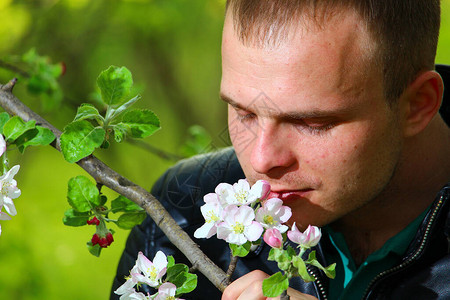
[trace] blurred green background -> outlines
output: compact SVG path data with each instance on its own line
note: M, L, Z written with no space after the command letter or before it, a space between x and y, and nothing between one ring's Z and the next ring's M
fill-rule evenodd
M189 127L197 123L207 129L213 141L204 137L197 147L199 151L227 145L225 104L218 100L220 77L220 45L224 0L94 0L32 0L24 1L0 0L0 59L14 55L22 55L33 47L41 55L47 56L55 63L64 62L68 71L59 80L64 92L64 104L55 111L42 110L39 99L27 92L25 87L19 82L14 91L16 96L41 114L60 129L74 117L77 104L92 101L96 76L110 65L125 66L133 73L136 89L143 97L136 106L152 109L161 119L162 129L142 144L125 143L118 145L113 143L109 151L97 150L96 155L117 171L143 187L150 189L155 180L178 158L190 154L185 147ZM69 207L66 200L67 181L72 177L86 173L76 165L67 163L57 151L50 147L28 149L23 156L11 152L11 163L22 165L17 178L22 194L15 202L18 213L11 221L2 221L2 234L0 238L0 299L107 299L112 281L128 232L117 229L112 247L103 250L100 258L89 255L85 244L95 231L92 225L78 228L64 226L62 222L63 212ZM450 64L450 2L443 0L442 32L436 62ZM0 68L0 83L5 83L14 76L14 72ZM114 193L103 189L108 196L115 197ZM173 158L163 158L161 153L168 155Z

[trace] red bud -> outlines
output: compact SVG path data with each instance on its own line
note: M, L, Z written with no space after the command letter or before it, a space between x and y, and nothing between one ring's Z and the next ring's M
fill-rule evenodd
M90 225L94 225L94 224L98 226L100 223L100 221L94 216L91 220L87 220L87 224Z
M61 70L62 68L61 75L62 77L66 72L66 68L67 70L66 65L64 62L60 62Z
M109 246L109 244L106 238L104 237L100 239L98 243L101 246L99 247L105 248Z
M107 245L109 245L114 241L113 236L110 232L106 235L106 238L109 244Z
M98 235L96 234L94 234L91 240L93 246L94 245L95 245L99 243L100 239Z

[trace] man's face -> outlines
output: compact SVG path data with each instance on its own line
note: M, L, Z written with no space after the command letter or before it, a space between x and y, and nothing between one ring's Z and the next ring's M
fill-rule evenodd
M229 103L229 125L230 137L245 174L250 183L263 179L269 181L273 192L270 196L281 198L293 211L291 222L295 221L302 227L312 224L322 226L332 222L364 206L383 192L393 176L401 151L401 135L396 115L396 109L389 107L383 96L382 73L368 62L371 58L367 46L370 40L358 17L352 14L330 20L322 29L291 28L291 36L274 46L243 45L236 34L230 14L227 14L223 31L222 60L223 72L221 86L221 97Z

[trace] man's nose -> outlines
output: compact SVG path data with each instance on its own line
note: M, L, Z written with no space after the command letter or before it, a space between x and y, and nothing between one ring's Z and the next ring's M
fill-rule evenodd
M283 130L280 126L272 124L267 124L261 125L258 129L258 133L251 150L251 159L250 161L255 172L262 174L277 176L282 174L277 174L290 167L295 163L295 153L293 153L289 141L287 139L288 135Z

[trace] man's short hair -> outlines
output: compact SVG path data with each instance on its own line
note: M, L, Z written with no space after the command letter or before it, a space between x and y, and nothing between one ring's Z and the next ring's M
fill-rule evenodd
M384 84L384 93L387 100L392 104L402 94L404 90L418 75L421 71L434 69L435 58L440 24L440 0L296 0L227 0L227 10L231 10L237 32L243 42L267 42L271 40L281 38L292 23L302 21L303 19L312 20L319 26L340 9L349 9L354 11L360 16L374 41L376 49L375 62L382 68Z

